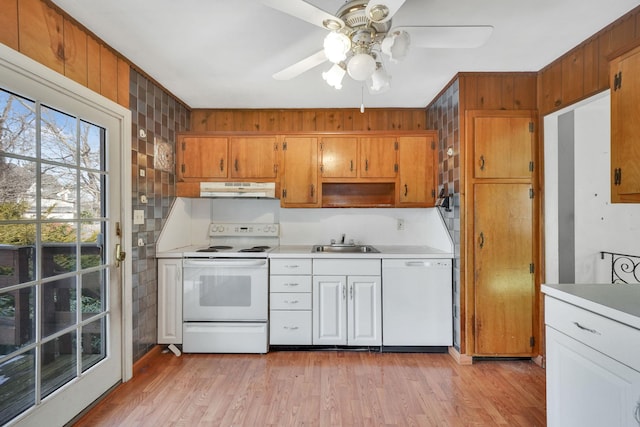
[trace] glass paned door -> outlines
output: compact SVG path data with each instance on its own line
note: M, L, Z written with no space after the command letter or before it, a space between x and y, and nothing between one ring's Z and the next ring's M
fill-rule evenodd
M99 112L73 102L44 99L0 85L0 425L22 417L37 421L39 411L49 415L53 410L40 410L56 405L56 400L75 401L75 396L94 400L82 390L90 389L98 396L121 379L120 280L108 248L115 245L115 226L119 213L119 183L118 152L109 151L110 134L120 134L112 119ZM67 420L76 413L59 416Z

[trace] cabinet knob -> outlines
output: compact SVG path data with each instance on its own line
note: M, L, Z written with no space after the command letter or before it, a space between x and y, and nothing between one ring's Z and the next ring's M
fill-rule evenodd
M480 158L480 170L482 170L483 171L485 167L485 159L483 155L481 155Z

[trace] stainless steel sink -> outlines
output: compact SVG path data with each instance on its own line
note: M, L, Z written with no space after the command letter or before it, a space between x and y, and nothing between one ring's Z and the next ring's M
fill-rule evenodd
M368 245L361 245L339 244L332 244L330 245L314 245L312 248L312 252L315 253L321 252L328 253L379 253L379 250L372 246Z

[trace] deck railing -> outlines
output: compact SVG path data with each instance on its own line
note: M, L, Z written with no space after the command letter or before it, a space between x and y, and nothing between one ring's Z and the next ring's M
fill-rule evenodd
M640 256L616 253L608 252L600 252L602 261L606 257L610 257L611 261L611 284L621 284L640 283Z

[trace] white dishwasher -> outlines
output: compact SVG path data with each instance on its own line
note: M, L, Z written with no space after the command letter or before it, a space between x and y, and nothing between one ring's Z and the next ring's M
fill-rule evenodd
M453 342L452 261L448 259L383 259L382 264L383 346L451 346Z

